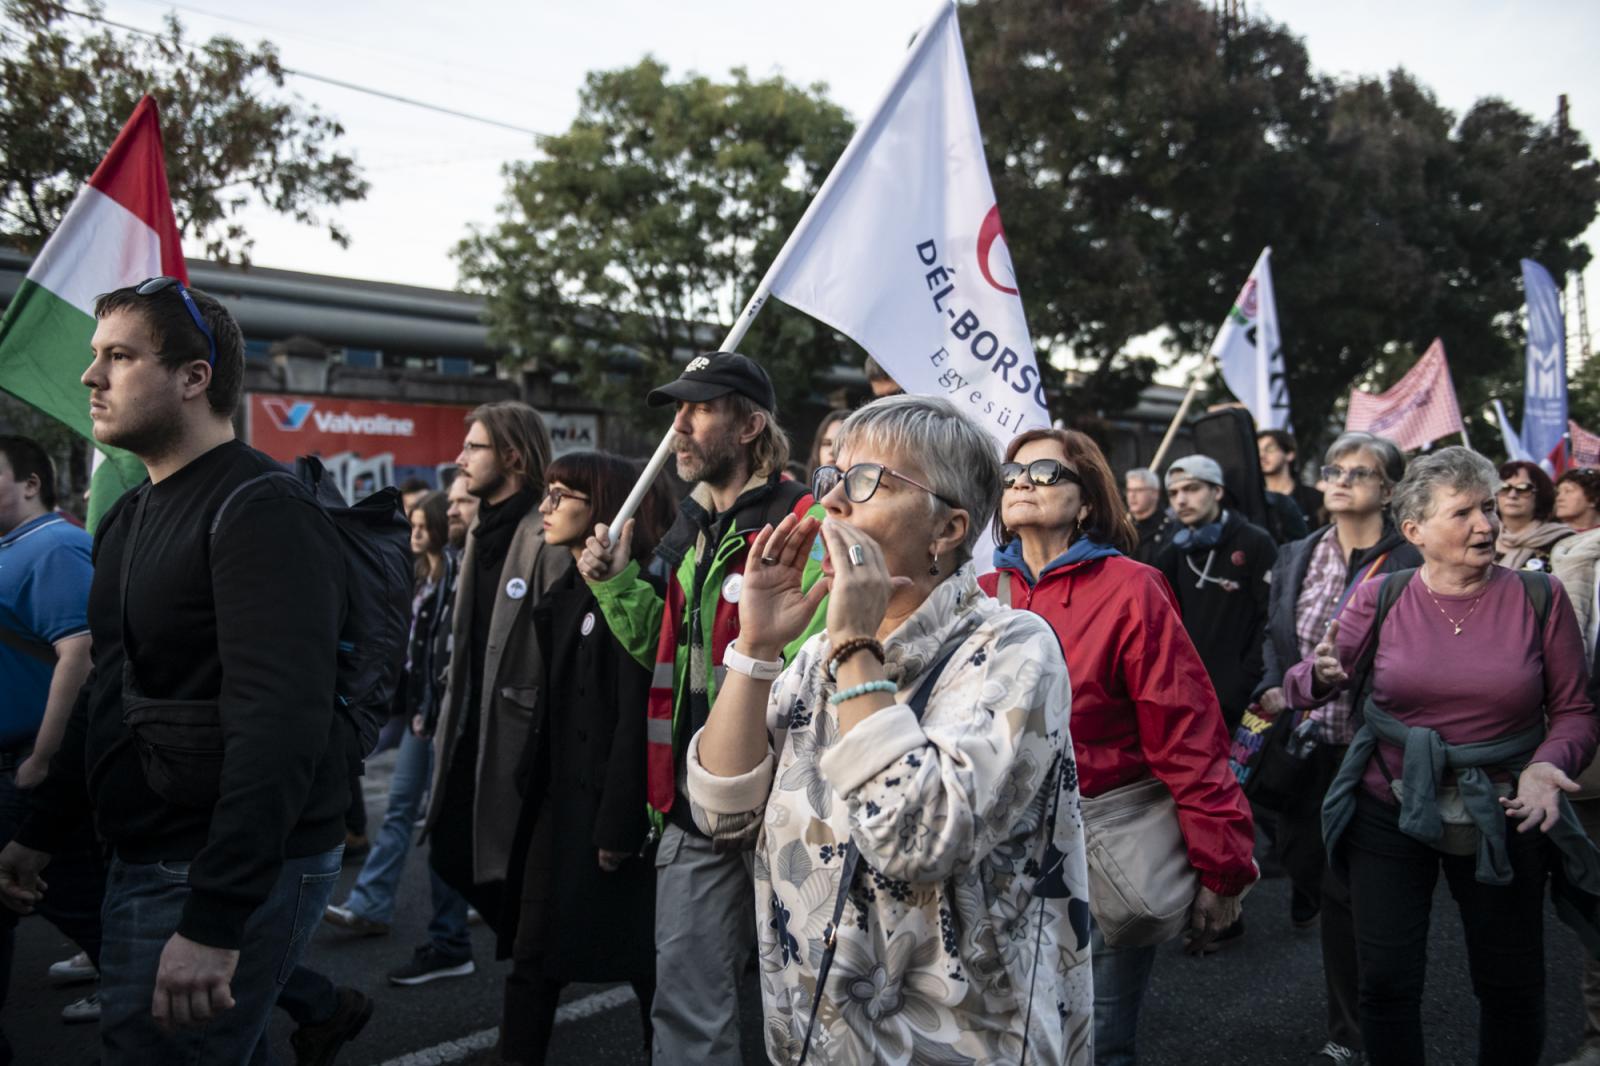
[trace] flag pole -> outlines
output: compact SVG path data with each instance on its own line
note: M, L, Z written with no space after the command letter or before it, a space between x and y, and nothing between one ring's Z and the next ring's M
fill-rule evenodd
M723 342L720 351L731 351L740 343L770 295L772 280L779 276L802 236L807 233L815 218L819 205L824 203L840 174L847 172L850 164L889 111L891 102L902 92L915 66L935 38L934 32L940 21L955 14L953 0L941 0L937 11L915 38L870 119L857 129L798 223L774 259ZM673 432L669 429L646 465L635 485L607 528L607 540L611 542L610 531L618 529L635 513L671 453Z
M1198 392L1202 377L1214 361L1214 356L1209 352L1192 376L1190 385L1155 454L1150 463L1150 469L1158 470L1160 463L1173 441L1175 436Z

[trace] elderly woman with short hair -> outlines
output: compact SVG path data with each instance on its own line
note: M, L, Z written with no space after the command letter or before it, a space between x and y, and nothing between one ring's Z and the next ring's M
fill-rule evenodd
M1092 1013L1086 874L1065 665L1050 626L1033 613L1005 610L980 591L970 555L1001 494L996 448L986 433L944 400L900 395L871 403L837 427L836 464L818 469L814 488L828 519L820 525L827 578L805 594L800 577L819 524L791 517L757 536L740 592L740 636L725 662L731 670L704 727L689 744L688 791L696 821L716 842L735 847L753 841L767 1053L777 1063L817 1063L1018 1062L1088 1064ZM826 593L826 624L787 665L776 661L781 648L803 631Z
M1287 672L1283 688L1289 706L1313 706L1348 690L1357 694L1364 718L1324 804L1324 835L1334 866L1348 875L1358 947L1360 1024L1367 1057L1376 1065L1425 1061L1420 1012L1432 898L1441 867L1458 905L1480 1017L1479 1063L1506 1066L1538 1063L1544 1041L1543 890L1548 867L1545 834L1559 853L1565 877L1591 892L1600 886L1600 854L1584 837L1563 794L1595 753L1600 727L1585 691L1587 676L1573 610L1561 585L1544 575L1495 567L1497 472L1490 462L1465 448L1453 447L1413 460L1391 505L1401 533L1422 553L1422 567L1361 585L1314 653Z

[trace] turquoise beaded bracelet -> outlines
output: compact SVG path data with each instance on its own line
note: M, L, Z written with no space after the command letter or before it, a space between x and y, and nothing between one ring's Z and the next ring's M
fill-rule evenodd
M830 704L836 706L853 698L875 692L886 692L892 694L898 690L894 682L886 680L878 680L860 684L836 692L828 698Z

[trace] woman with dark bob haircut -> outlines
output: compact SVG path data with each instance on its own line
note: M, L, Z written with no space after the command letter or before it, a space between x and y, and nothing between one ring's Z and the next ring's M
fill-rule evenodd
M499 927L499 953L515 959L508 979L499 1058L506 1063L541 1063L545 1058L561 988L568 982L630 981L636 994L648 1049L655 969L653 840L645 801L646 699L651 675L616 642L586 583L573 566L551 586L532 616L545 667L544 682L516 779L522 796L505 894L506 912ZM579 553L596 523L614 515L638 477L638 466L624 458L600 452L577 452L556 458L545 471L546 492L539 506L546 545ZM670 523L671 510L659 484L647 495L637 515L631 549L634 559L647 560Z
M1556 543L1574 532L1566 523L1551 520L1556 498L1555 486L1547 473L1534 463L1512 459L1497 469L1501 482L1495 498L1503 527L1496 543L1496 563L1510 569L1548 570L1551 552Z
M1196 951L1238 919L1240 894L1255 880L1253 816L1228 765L1229 743L1218 702L1204 665L1186 632L1167 583L1158 570L1128 558L1137 541L1112 474L1099 447L1085 433L1038 428L1011 440L1001 470L1003 493L996 521L995 572L979 578L979 586L1006 605L1029 610L1050 623L1064 651L1072 693L1072 732L1081 796L1088 801L1119 789L1162 788L1172 793L1190 864L1198 874L1198 890L1190 913L1190 949ZM1158 945L1108 945L1098 926L1092 937L1096 1066L1131 1066L1134 1062L1138 1014Z

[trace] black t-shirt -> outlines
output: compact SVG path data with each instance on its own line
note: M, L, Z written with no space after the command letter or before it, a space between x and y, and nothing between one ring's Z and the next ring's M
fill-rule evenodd
M239 441L214 448L151 487L128 576L127 639L139 687L148 698L216 700L223 733L224 757L220 800L209 810L168 803L150 788L122 713L123 617L119 579L139 491L127 494L103 519L95 540L95 572L89 602L93 665L46 783L36 791L33 814L17 838L45 851L92 808L99 832L127 862L190 861L190 895L178 930L207 945L237 948L246 920L272 889L284 857L302 857L330 849L342 840L354 730L335 709L336 653L344 599L344 567L332 521L304 490L286 478L268 478L233 497L213 538L209 527L221 503L242 483L280 465Z

